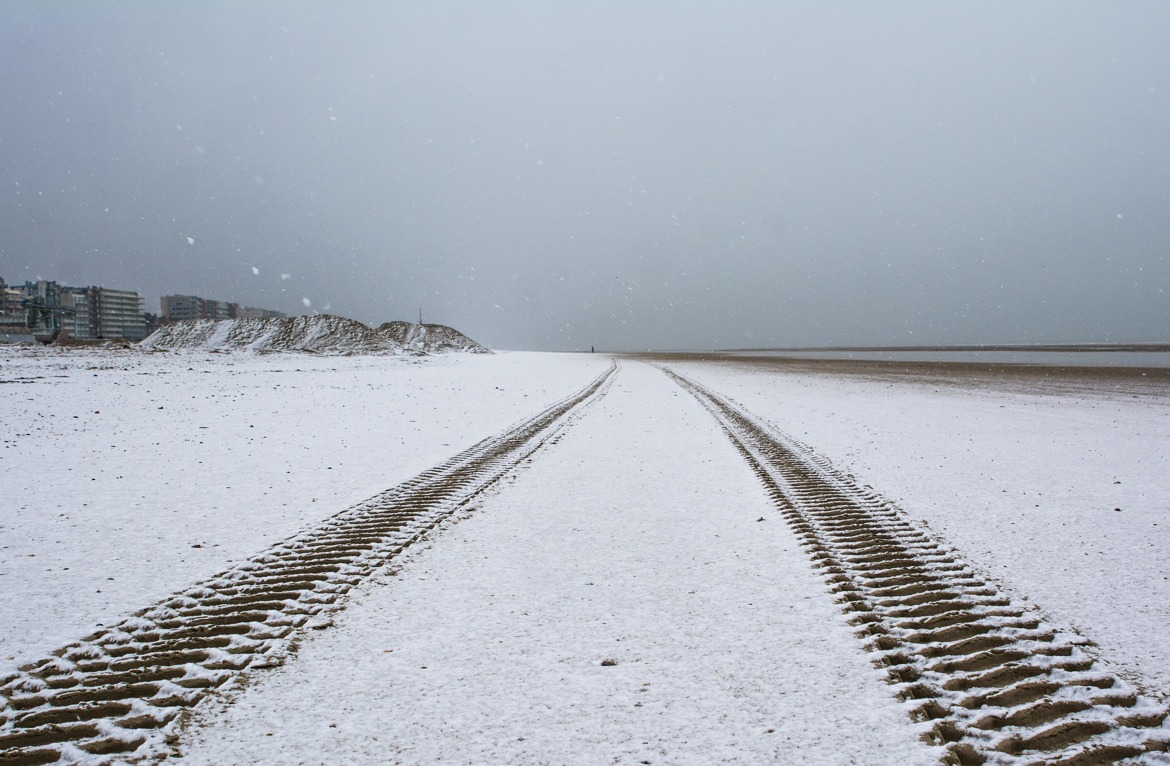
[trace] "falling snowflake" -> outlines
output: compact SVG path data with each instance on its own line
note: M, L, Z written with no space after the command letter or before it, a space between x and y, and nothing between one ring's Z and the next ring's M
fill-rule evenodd
M254 267L251 267L252 273L257 276L260 272L259 268L252 266Z

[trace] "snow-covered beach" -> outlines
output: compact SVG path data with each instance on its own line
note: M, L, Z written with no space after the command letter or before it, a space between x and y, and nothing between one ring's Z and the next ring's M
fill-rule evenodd
M1166 701L1170 685L1170 590L1165 561L1170 523L1170 392L1156 387L946 385L722 362L623 360L606 394L571 416L558 435L457 515L352 592L329 628L304 634L290 660L202 702L175 746L185 762L518 763L933 763L942 750L921 740L928 724L911 721L909 703L897 701L795 536L714 419L656 366L667 366L727 397L896 503L908 520L954 547L967 564L1053 623L1096 644L1095 652L1145 695ZM415 475L577 391L610 366L605 355L508 354L427 358L12 350L0 366L5 506L0 525L0 660L9 671L119 620Z
M63 353L3 351L2 420L6 427L2 455L6 499L0 548L0 636L0 668L5 670L114 621L250 555L314 522L405 480L576 389L608 364L604 359L542 354L516 354L430 358L425 363L390 357L108 352L83 350Z
M1170 695L1170 641L1150 640L1170 631L1170 389L1095 381L1090 377L1018 378L998 389L984 379L979 386L965 385L961 374L900 384L897 379L779 373L766 367L682 364L678 366L817 450L885 496L960 550L965 559L1057 620L1105 646L1107 655Z

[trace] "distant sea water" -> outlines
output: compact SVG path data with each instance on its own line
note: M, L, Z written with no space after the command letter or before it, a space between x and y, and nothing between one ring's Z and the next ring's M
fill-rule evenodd
M1148 349L1135 349L1131 346L1112 349L1099 346L1092 347L1036 350L1012 348L986 349L919 348L907 349L890 348L874 349L769 349L721 351L716 353L732 357L759 357L822 360L847 360L870 361L978 363L1056 366L1163 368L1170 368L1170 346L1159 346Z

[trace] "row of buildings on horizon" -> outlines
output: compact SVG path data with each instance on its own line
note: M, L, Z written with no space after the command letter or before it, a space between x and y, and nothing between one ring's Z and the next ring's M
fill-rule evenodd
M190 295L167 295L160 298L160 313L145 312L143 298L135 291L113 289L101 286L71 287L47 280L27 281L22 285L9 285L0 276L0 342L83 340L123 340L134 342L141 340L163 324L191 319L251 319L284 317L285 313Z

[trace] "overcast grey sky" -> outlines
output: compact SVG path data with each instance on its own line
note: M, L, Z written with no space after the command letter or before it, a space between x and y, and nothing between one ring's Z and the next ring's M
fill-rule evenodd
M155 312L160 294L182 292L301 314L306 305L372 323L417 316L455 326L484 343L504 348L703 348L788 345L1168 340L1170 329L1170 3L1162 2L476 2L37 2L0 2L0 274L10 282L41 278L139 290Z

